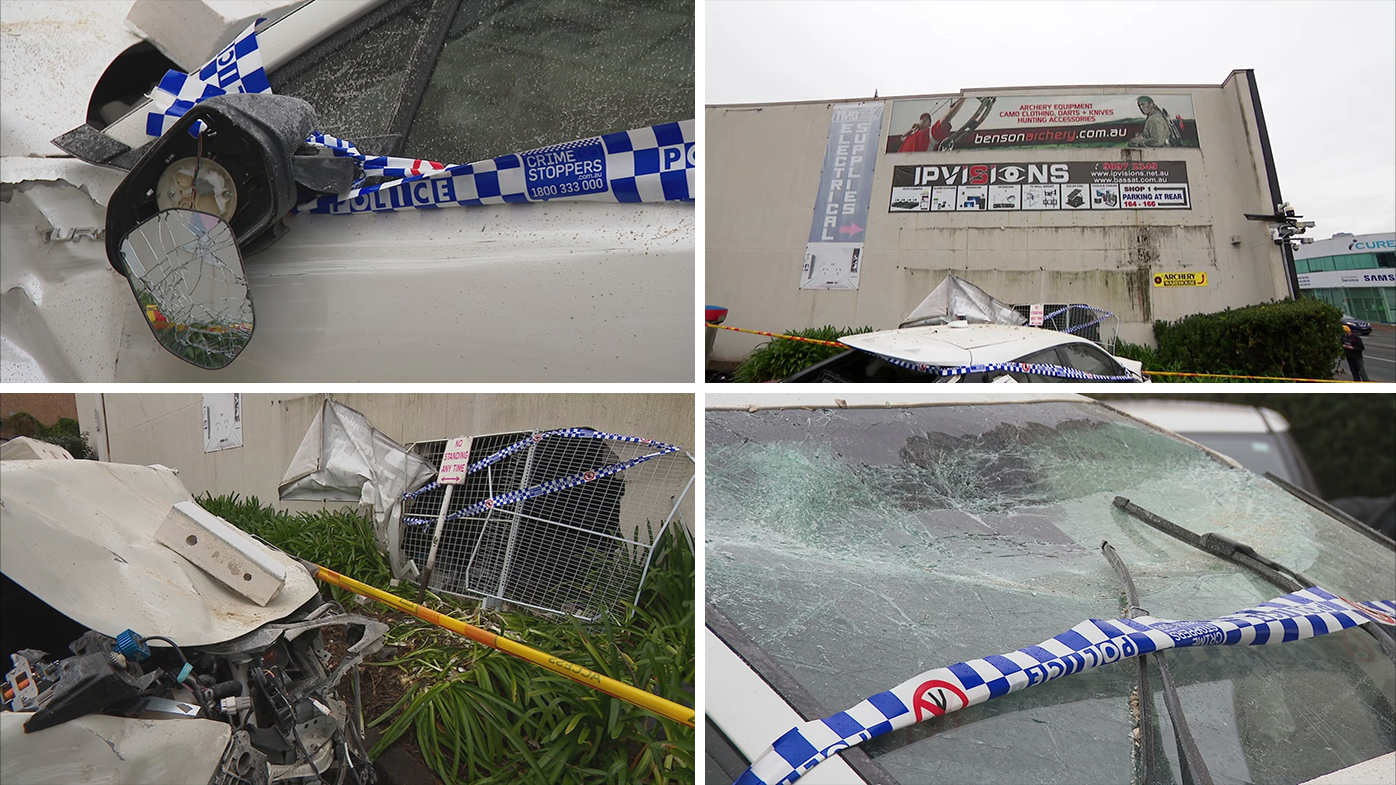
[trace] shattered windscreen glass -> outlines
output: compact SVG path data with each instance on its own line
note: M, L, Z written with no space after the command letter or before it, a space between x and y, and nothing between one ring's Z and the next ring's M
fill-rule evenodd
M457 13L407 138L406 152L435 160L464 163L563 142L693 118L695 11L691 0L525 0L500 6L464 2Z
M1138 522L1111 505L1118 494L1194 532L1224 534L1354 600L1396 598L1396 556L1249 471L1233 469L1192 445L1093 403L1039 402L882 409L711 411L707 414L706 579L708 602L734 622L832 715L926 670L1038 643L1086 619L1125 616L1122 586L1098 548L1107 539L1129 567L1145 609L1158 618L1201 619L1230 613L1286 593L1251 573ZM1353 629L1319 638L1266 647L1202 648L1169 653L1183 706L1216 781L1299 782L1393 750L1396 671L1364 631ZM1132 706L1135 666L1117 664L1032 688L885 735L862 746L902 783L984 781L1061 783L1134 781L1140 772ZM1160 699L1155 726L1178 778L1170 724Z

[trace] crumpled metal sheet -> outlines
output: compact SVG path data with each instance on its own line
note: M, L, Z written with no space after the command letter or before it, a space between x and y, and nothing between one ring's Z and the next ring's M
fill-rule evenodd
M268 547L274 559L286 565L286 585L264 608L237 594L155 539L155 533L174 503L193 499L173 472L148 467L87 461L0 461L0 538L0 570L33 594L82 625L113 637L130 628L145 636L165 635L181 645L198 646L229 640L286 616L316 594L314 581L296 559Z
M100 783L157 783L205 785L216 770L231 735L230 724L207 719L146 720L90 714L35 733L25 734L22 726L33 714L29 712L0 712L0 780L9 785L84 785Z
M997 300L980 288L953 275L949 275L906 318L898 328L944 324L962 317L970 323L980 323L1014 325L1023 325L1028 321L1007 305Z
M400 502L404 493L420 486L436 475L436 468L372 426L363 414L334 400L326 399L288 467L278 488L280 500L299 500L353 502L373 507L376 540L381 548L388 549L388 532L400 513Z

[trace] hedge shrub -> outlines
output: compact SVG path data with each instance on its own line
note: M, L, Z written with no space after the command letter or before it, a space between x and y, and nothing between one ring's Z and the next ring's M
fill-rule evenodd
M847 349L779 338L775 338L755 348L734 371L733 382L742 383L756 383L780 380L796 372L840 353ZM789 331L784 334L826 341L836 341L840 338L849 335L871 332L872 327L850 328L838 328L830 326Z
M1194 373L1213 373L1294 378L1331 379L1336 362L1341 354L1341 311L1333 305L1310 297L1226 310L1218 313L1192 315L1173 322L1155 321L1154 332L1158 347L1153 361L1162 369Z

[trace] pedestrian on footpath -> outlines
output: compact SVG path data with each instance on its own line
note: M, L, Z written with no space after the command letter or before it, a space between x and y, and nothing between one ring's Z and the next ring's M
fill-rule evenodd
M1349 326L1343 325L1344 332L1342 346L1354 381L1361 381L1366 382L1370 380L1366 373L1363 360L1364 344L1361 338L1353 332Z

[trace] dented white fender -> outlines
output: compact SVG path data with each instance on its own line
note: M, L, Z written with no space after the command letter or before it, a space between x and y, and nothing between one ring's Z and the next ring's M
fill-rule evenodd
M233 731L229 724L206 719L146 720L91 714L33 733L24 733L23 726L33 713L0 712L0 780L8 785L85 785L129 783L156 783L205 785L215 772Z
M90 461L16 460L0 462L0 570L34 595L82 625L113 637L129 628L144 636L164 635L182 646L206 645L230 640L290 614L316 594L315 582L296 560L268 546L267 554L285 567L285 586L264 607L236 593L184 557L156 541L156 532L175 503L193 500L176 475L168 469Z

